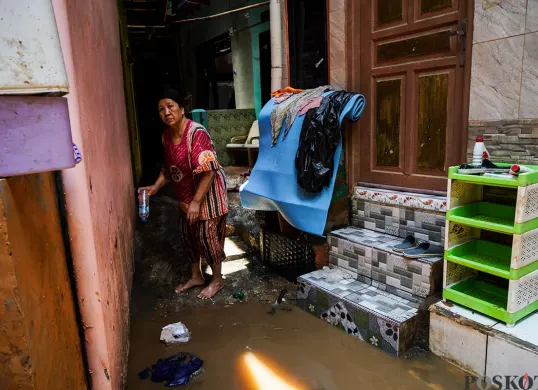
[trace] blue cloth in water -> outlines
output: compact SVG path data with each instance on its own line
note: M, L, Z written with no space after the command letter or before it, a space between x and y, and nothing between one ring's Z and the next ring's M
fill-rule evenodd
M179 353L181 354L171 356L165 359L159 359L157 363L150 368L152 369L146 369L139 374L141 379L146 379L151 373L151 380L154 382L167 382L166 387L173 387L186 384L192 376L195 376L201 369L203 365L203 361L193 355L186 353Z
M264 106L259 116L260 142L258 159L247 182L241 186L240 193L242 206L247 209L266 211L279 211L284 218L293 226L299 230L319 236L323 236L335 183L338 164L342 150L342 139L337 147L334 158L334 169L330 186L323 188L322 192L318 194L307 193L297 185L297 171L295 167L295 160L304 116L296 118L285 140L282 140L282 132L276 145L272 148L272 135L270 119L270 115L275 105L273 99ZM366 102L362 95L357 94L351 98L340 114L340 123L346 118L352 121L357 121L362 113ZM327 96L334 92L330 91L322 96Z

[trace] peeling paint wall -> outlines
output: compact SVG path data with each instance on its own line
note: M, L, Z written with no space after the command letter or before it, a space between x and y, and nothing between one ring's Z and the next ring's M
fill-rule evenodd
M77 286L77 295L84 325L88 362L94 389L121 389L125 383L129 342L129 305L133 268L135 201L122 69L117 2L103 0L81 1L53 0L70 87L68 98L73 139L80 149L83 157L82 162L75 167L62 173L68 219L68 225Z
M74 301L68 274L56 195L56 188L52 172L0 180L0 389L66 389L81 390L87 388L84 370L80 339L76 321Z

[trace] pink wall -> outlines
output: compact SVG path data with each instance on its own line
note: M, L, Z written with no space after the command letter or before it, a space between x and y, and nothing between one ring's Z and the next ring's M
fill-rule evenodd
M117 5L115 1L103 0L81 1L53 0L70 86L68 98L73 138L81 150L84 160L74 168L63 172L70 236L77 283L77 294L85 328L85 340L94 389L121 389L125 381L129 342L129 300L132 281L135 207L121 59Z

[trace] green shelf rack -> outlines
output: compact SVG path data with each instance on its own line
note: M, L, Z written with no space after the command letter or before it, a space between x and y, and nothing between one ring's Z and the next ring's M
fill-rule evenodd
M448 196L448 204L445 241L445 269L443 298L467 307L504 322L509 326L538 309L538 167L532 165L531 172L519 175L516 179L458 174L459 167L449 167ZM497 285L483 275L492 275L506 280L503 288ZM497 164L509 168L508 164Z
M515 324L517 321L538 310L538 300L532 303L514 313L510 313L505 309L508 305L508 291L476 277L472 277L443 290L443 298L459 304L502 321L509 325Z
M459 180L465 182L498 187L514 188L523 187L538 183L538 166L531 166L525 165L525 167L530 168L533 172L521 174L515 179L508 179L496 177L491 177L480 175L464 175L458 173L460 167L450 167L448 173L448 178L454 180ZM513 164L504 164L500 163L496 166L509 169Z

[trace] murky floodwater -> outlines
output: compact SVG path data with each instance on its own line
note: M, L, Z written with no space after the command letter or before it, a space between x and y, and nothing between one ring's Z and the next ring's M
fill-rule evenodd
M236 304L229 307L197 308L185 314L169 315L165 318L154 311L148 315L140 313L133 318L128 380L128 389L162 389L165 385L138 378L138 373L161 358L181 352L189 352L204 360L204 373L181 388L201 390L310 389L314 390L353 389L435 389L464 389L466 373L432 355L425 357L418 357L408 360L394 358L352 337L291 305L292 312L277 310L274 315L268 315L271 305L253 304ZM184 322L191 332L193 339L187 344L168 347L158 341L162 326L179 321ZM257 380L265 385L258 385Z

